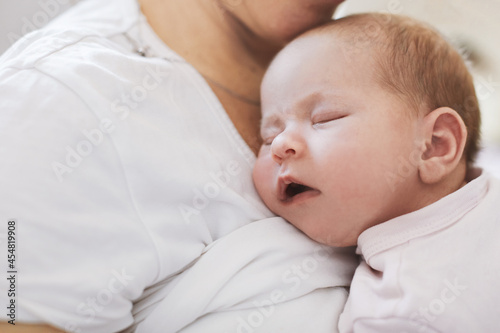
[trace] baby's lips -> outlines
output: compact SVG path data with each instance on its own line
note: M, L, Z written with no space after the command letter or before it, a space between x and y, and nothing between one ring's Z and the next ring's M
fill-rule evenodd
M278 178L278 186L277 184L278 190L278 194L279 200L283 201L287 201L288 197L286 193L287 186L293 182L294 182L293 178L288 175L280 175Z
M284 201L288 201L294 196L290 197L290 196L287 192L288 187L292 184L297 184L314 190L314 189L304 184L300 181L293 177L287 174L285 175L280 175L278 178L278 194L279 200Z

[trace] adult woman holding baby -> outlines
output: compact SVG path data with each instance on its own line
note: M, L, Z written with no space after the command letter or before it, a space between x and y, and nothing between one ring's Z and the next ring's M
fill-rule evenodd
M214 244L255 221L263 220L272 216L257 196L251 180L251 172L260 143L258 131L260 117L259 86L264 72L274 55L296 35L330 20L339 1L325 0L252 0L139 0L114 0L106 2L88 0L80 4L42 30L28 36L4 54L0 61L0 104L2 109L0 139L4 144L0 157L2 217L18 220L20 240L17 249L21 263L15 320L18 332L23 327L30 332L114 332L126 329L152 332L148 319L158 305L188 280L190 271L218 248ZM311 275L319 272L318 263L328 257L315 251L313 264L303 261L276 275L283 279L285 287L272 290L291 292L312 284L309 291L333 286L328 284L315 285ZM272 310L269 306L254 316L251 308L235 322L239 331L250 331L258 319ZM262 299L250 304L274 304L285 299L281 294L258 290L252 294L264 294ZM339 269L338 287L347 284L350 267ZM14 318L2 315L1 332L8 332L14 327L6 323ZM182 329L191 321L187 320L177 325L158 326L165 331ZM324 308L325 296L315 296L317 306ZM285 318L272 305L273 319ZM163 314L182 318L184 311ZM210 331L210 322L204 322L205 332ZM301 306L304 311L315 307ZM192 316L205 317L204 312Z

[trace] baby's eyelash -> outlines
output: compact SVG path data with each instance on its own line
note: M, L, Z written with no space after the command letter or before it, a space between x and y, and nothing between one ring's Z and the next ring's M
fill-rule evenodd
M332 116L328 116L320 118L317 120L313 119L312 122L314 125L318 124L322 124L337 120L344 118L347 115L339 115L341 116L335 115L330 115Z

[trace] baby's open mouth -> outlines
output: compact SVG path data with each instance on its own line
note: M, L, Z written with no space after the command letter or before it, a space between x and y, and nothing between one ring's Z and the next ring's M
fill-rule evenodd
M286 198L289 199L290 199L299 194L308 191L313 190L312 188L302 184L295 183L292 183L288 184L285 190Z
M279 178L278 185L278 191L279 199L284 203L301 202L317 195L321 193L319 190L303 184L298 182L294 177L287 175Z

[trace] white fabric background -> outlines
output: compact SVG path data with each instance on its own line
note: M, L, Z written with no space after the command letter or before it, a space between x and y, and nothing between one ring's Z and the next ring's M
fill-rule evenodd
M36 28L40 28L46 24L49 20L57 16L76 3L81 0L0 0L0 53L2 53L19 37L23 35L23 32L30 32Z

